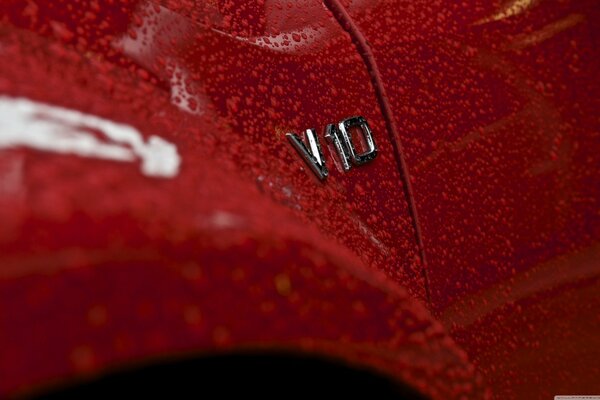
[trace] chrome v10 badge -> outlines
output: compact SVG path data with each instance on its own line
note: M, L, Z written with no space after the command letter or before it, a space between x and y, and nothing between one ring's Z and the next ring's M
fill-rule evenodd
M377 148L370 128L365 118L358 116L344 119L337 124L329 124L325 129L325 137L329 143L333 145L339 157L343 170L348 171L354 166L361 166L373 160L377 155ZM286 135L291 144L318 178L322 180L326 179L328 175L328 171L319 140L314 129L306 129L303 139L293 133L287 133ZM366 151L359 154L351 133L352 128L359 128Z

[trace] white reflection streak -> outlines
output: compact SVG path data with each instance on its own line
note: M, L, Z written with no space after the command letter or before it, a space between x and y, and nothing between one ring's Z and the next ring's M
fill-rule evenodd
M513 0L509 2L496 13L491 16L485 18L476 22L475 25L498 21L515 16L521 14L532 7L541 0Z
M0 96L0 148L25 147L48 152L77 155L83 157L96 158L122 162L133 162L139 159L141 163L141 171L145 176L168 178L178 175L181 160L176 146L157 136L150 136L147 143L140 132L131 126L72 110L40 103L23 98L15 98ZM108 140L102 141L93 134L91 130L103 133Z

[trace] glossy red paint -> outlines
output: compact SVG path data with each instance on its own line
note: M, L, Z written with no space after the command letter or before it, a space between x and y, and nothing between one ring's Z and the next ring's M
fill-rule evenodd
M261 1L254 2L177 0L112 2L11 0L0 5L0 95L73 110L134 127L147 142L153 134L175 145L182 163L176 175L168 178L144 175L141 158L122 162L0 144L0 341L7 349L0 358L0 395L18 394L128 364L181 355L255 349L301 351L368 366L416 388L433 398L485 397L544 398L553 394L596 392L598 332L598 138L597 28L591 23L599 16L595 2L517 2L498 4L427 2ZM316 128L321 138L324 125L352 115L365 115L374 132L380 154L374 162L346 173L333 167L326 183L318 183L286 141L285 132ZM116 144L95 131L105 144Z
M446 2L381 2L362 11L356 2L348 5L349 12L365 39L369 41L401 133L419 211L428 264L434 314L438 315L475 361L500 398L548 398L557 393L597 393L599 364L589 350L600 347L597 292L600 263L597 249L599 197L598 172L598 83L599 59L596 47L599 32L594 23L600 14L597 1L559 2L511 1L498 4L475 1L451 5Z

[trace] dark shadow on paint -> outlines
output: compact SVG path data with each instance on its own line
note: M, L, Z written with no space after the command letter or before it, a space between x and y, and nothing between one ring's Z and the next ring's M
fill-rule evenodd
M301 397L318 399L327 396L337 399L426 399L415 391L374 372L319 358L284 354L254 354L250 353L201 357L181 360L157 362L111 373L93 379L64 386L45 393L38 392L33 398L38 399L85 399L134 398L191 398L226 399L233 398L283 399Z

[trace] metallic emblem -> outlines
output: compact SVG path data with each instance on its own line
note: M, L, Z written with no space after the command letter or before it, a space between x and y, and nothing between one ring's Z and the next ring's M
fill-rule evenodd
M325 137L334 147L339 157L343 170L346 171L350 170L352 166L361 166L373 160L377 155L377 148L370 128L365 118L358 116L344 119L337 124L328 124L325 130ZM326 179L328 175L328 171L321 147L317 136L314 129L306 129L303 139L293 133L287 133L286 136L295 149L318 178L322 180ZM364 140L366 149L363 153L358 153L351 132L352 128L359 128Z
M305 138L308 142L309 147L306 146L304 140L300 139L295 133L287 133L286 135L291 143L299 154L300 154L311 169L321 180L325 179L328 175L328 171L319 141L314 129L307 129L305 133Z

